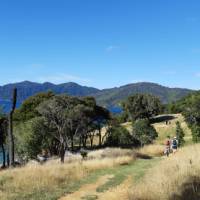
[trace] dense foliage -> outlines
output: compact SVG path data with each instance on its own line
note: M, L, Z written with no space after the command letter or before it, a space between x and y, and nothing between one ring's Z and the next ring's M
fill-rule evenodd
M36 158L38 154L45 151L51 155L60 155L62 163L64 160L64 155L66 150L70 148L74 151L74 143L78 142L79 148L86 147L87 139L90 139L91 147L93 144L94 135L98 135L99 139L99 146L101 146L102 140L102 135L101 130L110 118L110 114L108 110L97 105L95 99L92 97L78 98L65 95L54 95L51 93L42 93L28 99L15 114L15 118L17 119L17 124L16 128L18 145L17 152L27 158ZM25 109L29 107L31 109Z
M179 121L177 121L176 124L176 136L178 141L178 145L181 146L183 146L184 142L185 144L184 137L185 135L183 130Z
M55 95L51 92L46 92L48 93L39 93L34 96L31 97L24 101L20 108L21 109L16 110L14 117L15 121L19 121L20 122L24 121L24 122L34 118L35 117L39 116L39 114L36 108L37 108L39 104L49 99Z
M199 142L200 140L200 92L195 92L185 97L179 101L171 105L170 106L177 112L181 112L184 116L188 124L192 131L193 136L193 140L196 142Z
M133 138L129 131L124 127L118 124L118 125L111 126L107 131L108 136L107 137L105 144L106 146L117 147L129 147L134 145L137 143L135 143Z
M142 146L146 144L149 144L153 142L153 140L155 140L158 135L155 129L150 123L148 119L142 119L135 121L135 123L133 125L133 138L137 140L140 144Z
M130 116L133 121L140 119L148 119L157 115L161 112L162 106L160 100L156 97L152 95L146 94L138 94L128 97L127 101L126 101L124 106L126 111L128 112Z

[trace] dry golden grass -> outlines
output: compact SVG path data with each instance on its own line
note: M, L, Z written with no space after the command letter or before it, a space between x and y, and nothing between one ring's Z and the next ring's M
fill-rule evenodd
M48 162L44 165L34 164L29 164L25 167L8 170L2 171L0 173L0 200L17 199L14 195L19 194L23 195L30 194L34 194L34 192L45 191L45 192L52 191L56 188L60 186L69 184L73 181L79 180L87 175L92 172L98 169L102 169L112 167L123 164L129 163L135 159L134 156L129 156L122 153L121 152L121 156L111 157L107 157L99 159L92 159L83 161L77 158L75 162L66 162L65 164L61 164L56 160ZM115 150L114 149L112 153L116 151ZM117 151L120 151L119 148Z
M127 189L132 186L132 180L131 176L129 177L122 183L116 187L115 188L111 188L111 189L105 192L100 194L98 197L99 200L128 200L128 193Z
M191 131L188 127L188 126L185 121L184 117L180 114L171 114L169 115L174 117L174 119L170 120L169 121L170 124L166 125L166 121L155 123L153 125L156 130L158 133L158 137L155 142L157 144L161 144L161 145L165 143L167 136L169 136L172 138L175 136L176 132L176 122L179 121L184 131L185 135L185 140L187 143L191 143L192 139L192 136ZM126 122L128 123L121 124L126 128L131 132L132 132L132 123L130 122ZM164 115L159 115L162 116Z
M152 145L147 145L142 148L138 150L138 153L144 154L150 156L162 156L164 151L165 146L164 145L154 144L150 144Z
M188 142L192 140L192 136L191 131L188 127L183 116L180 114L169 114L175 118L169 121L170 125L169 123L167 126L165 121L157 123L156 123L153 125L158 133L158 137L156 141L157 144L163 144L165 141L167 136L174 137L176 133L176 122L179 121L181 126L183 129L185 134L185 138L186 142Z
M97 151L92 151L88 153L88 159L94 159L111 158L122 157L127 156L131 156L135 157L135 154L133 150L129 149L113 148L104 148L106 149L95 150Z
M174 155L172 155L168 158L164 159L161 163L152 170L147 173L144 180L137 185L132 188L129 193L129 200L170 200L174 199L178 200L184 199L191 200L200 199L194 195L200 195L198 189L199 191L200 179L200 158L199 154L200 150L200 144L196 144L198 145L188 146L182 149ZM198 187L196 186L194 186L193 177L196 177L196 180L198 180ZM189 183L186 188L186 184ZM195 187L196 187L196 194L195 191Z

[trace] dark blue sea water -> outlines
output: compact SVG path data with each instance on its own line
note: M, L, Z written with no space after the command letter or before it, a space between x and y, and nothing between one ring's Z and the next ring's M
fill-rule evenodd
M3 162L3 155L1 149L0 150L0 167Z
M108 110L114 114L119 114L123 112L123 109L121 107L117 106L111 106L107 108L109 109Z

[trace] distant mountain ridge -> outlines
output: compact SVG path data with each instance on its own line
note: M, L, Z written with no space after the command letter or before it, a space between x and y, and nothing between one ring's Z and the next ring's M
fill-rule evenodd
M56 84L51 83L47 82L43 83L42 84L28 81L24 81L22 82L16 83L4 85L5 86L0 86L0 105L3 105L5 111L9 110L10 106L10 101L12 97L12 92L13 88L17 88L18 90L17 106L19 106L23 101L29 97L41 92L44 92L51 91L57 94L64 94L64 93L75 96L85 96L97 93L99 90L95 88L83 86L81 86L75 83L71 82L56 85Z
M187 89L181 88L171 88L160 85L155 83L145 82L139 82L141 83L137 83L129 84L119 87L108 89L103 90L94 95L100 104L109 105L115 105L119 103L121 101L131 95L138 93L145 93L154 95L158 97L159 97L162 102L163 103L167 103L171 102L176 101L187 95L192 92L194 92L194 90Z
M158 84L145 82L139 83L129 84L124 86L107 89L100 90L96 88L84 86L72 82L60 84L57 85L49 82L43 83L36 83L28 81L24 81L18 83L8 84L0 87L0 104L4 107L5 111L8 111L10 107L10 102L12 94L12 89L16 87L18 90L18 100L17 105L19 106L23 101L29 97L41 92L51 91L57 94L66 94L74 96L94 96L100 105L108 107L112 107L118 105L121 101L125 99L129 96L138 93L145 93L152 94L159 97L164 104L169 102L176 101L190 93L194 91L193 90L177 88L171 88L163 86Z

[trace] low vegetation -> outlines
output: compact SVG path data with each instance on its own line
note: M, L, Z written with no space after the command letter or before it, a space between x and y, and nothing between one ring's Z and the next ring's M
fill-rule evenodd
M93 152L88 154L88 160L83 160L79 155L78 157L74 156L65 161L67 162L61 165L58 160L54 160L50 161L43 165L40 165L36 163L30 163L26 166L22 168L18 168L10 170L2 171L0 173L0 200L31 200L47 200L56 199L60 197L65 194L67 190L71 190L76 189L77 183L74 185L75 182L84 178L93 172L100 169L112 168L121 165L126 165L136 160L136 155L130 150L111 149L107 149L103 151L102 150Z
M175 154L168 158L163 160L160 164L154 167L154 169L150 170L146 175L142 182L139 183L132 188L129 193L129 200L158 200L162 199L169 200L198 200L200 197L200 167L199 169L200 163L200 158L199 156L200 146L198 143L197 145L189 146L185 147Z
M143 155L147 155L152 157L156 156L157 157L163 156L163 152L165 147L164 145L156 144L149 144L151 145L147 145L139 149L138 152L139 153Z

